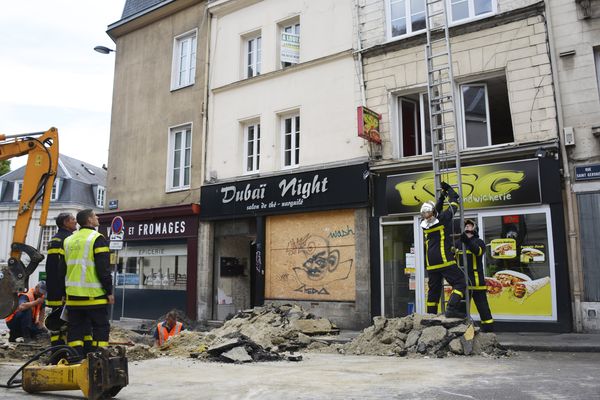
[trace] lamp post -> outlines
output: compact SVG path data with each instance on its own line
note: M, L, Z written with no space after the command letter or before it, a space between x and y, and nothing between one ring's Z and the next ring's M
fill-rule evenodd
M104 46L97 46L93 48L95 49L94 50L102 54L108 54L111 52L115 52L115 50L109 48Z

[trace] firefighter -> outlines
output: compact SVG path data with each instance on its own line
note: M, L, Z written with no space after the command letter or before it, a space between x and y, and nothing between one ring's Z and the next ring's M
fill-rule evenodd
M9 316L5 319L9 332L9 342L14 342L18 337L22 337L25 342L28 342L36 336L45 331L43 325L45 311L44 302L46 293L46 286L45 281L41 281L33 288L31 288L26 292L19 293L19 304L16 310Z
M83 345L86 328L90 323L92 328L93 343L95 347L104 347L108 346L110 328L107 305L114 304L114 299L111 275L109 268L109 250L108 243L102 234L95 230L99 225L98 218L92 209L84 209L77 214L77 222L80 226L79 230L64 240L63 246L64 258L62 263L67 265L62 270L65 274L65 301L68 317L68 345L75 348L82 357L85 355Z
M463 274L456 263L452 237L453 217L459 206L459 196L450 185L445 182L441 182L442 191L437 203L430 201L425 202L421 207L422 227L425 236L426 258L426 269L428 273L427 313L437 314L438 306L442 292L444 278L452 286L452 290L445 314L449 318L464 318L466 314L462 310L461 303L465 299L466 282ZM449 205L447 209L442 211L445 198L449 199Z
M494 322L487 299L487 288L484 275L483 266L483 258L485 251L485 243L479 238L475 222L470 219L466 219L464 225L464 230L460 236L460 240L456 241L455 246L457 249L457 259L460 266L463 263L462 244L464 245L467 256L467 268L469 280L468 290L476 306L480 316L482 332L493 332L494 328Z

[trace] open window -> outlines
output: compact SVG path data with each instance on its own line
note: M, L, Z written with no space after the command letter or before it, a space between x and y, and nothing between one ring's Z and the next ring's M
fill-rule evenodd
M300 55L300 26L299 17L296 17L279 24L280 30L280 50L279 57L282 69L299 63Z
M513 142L514 141L506 78L502 76L463 84L460 85L461 115L463 123L463 142L465 148L475 148Z
M397 97L399 137L399 153L401 157L407 157L425 154L431 152L431 134L429 116L428 98L427 93L415 93Z

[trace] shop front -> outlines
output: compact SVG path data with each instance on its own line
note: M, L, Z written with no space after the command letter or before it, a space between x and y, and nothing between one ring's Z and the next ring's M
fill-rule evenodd
M483 262L489 303L499 330L525 330L566 332L571 331L571 317L564 223L560 185L559 165L555 159L544 158L465 166L461 170L465 217L476 221L479 235L487 246ZM379 280L379 308L376 313L390 317L404 316L414 311L424 314L427 279L424 266L424 238L420 227L419 210L422 202L433 199L433 175L431 171L404 173L390 173L382 176L377 185L377 194L381 197L376 206L377 222L372 225L372 239L379 247L372 252L380 259ZM478 319L477 308L471 303L472 318ZM451 175L447 177L451 184L457 182L456 176ZM461 234L457 226L455 240Z
M367 326L370 316L369 295L368 200L368 164L355 165L282 175L201 187L202 209L200 218L205 229L210 230L214 239L212 266L213 275L211 318L221 320L240 310L268 302L277 303L292 302L300 304L318 315L328 316L343 326Z
M127 318L156 319L170 310L175 309L182 310L191 318L196 318L196 305L198 229L199 205L190 205L126 211L98 215L101 225L99 231L111 238L111 223L116 216L122 217L124 223L122 248L118 250L111 250L111 262L116 270L113 274L116 302L112 311L113 319Z

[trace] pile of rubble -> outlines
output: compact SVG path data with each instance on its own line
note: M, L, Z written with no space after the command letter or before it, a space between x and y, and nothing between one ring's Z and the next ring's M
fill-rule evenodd
M343 346L340 351L349 354L395 356L428 356L443 357L451 355L474 355L503 356L509 353L497 343L495 334L480 332L478 328L466 324L465 320L441 316L413 314L402 318L395 318L375 317L373 325L363 330L360 335L349 343Z

